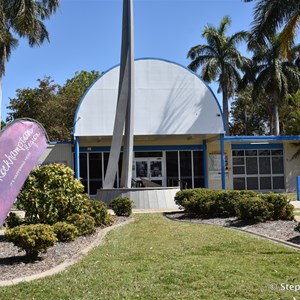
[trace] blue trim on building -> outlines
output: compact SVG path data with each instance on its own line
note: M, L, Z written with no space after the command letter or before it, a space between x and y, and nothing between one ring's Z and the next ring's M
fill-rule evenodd
M134 146L134 151L169 151L188 150L203 150L203 145L167 145L165 146ZM109 152L110 150L110 146L105 146L107 147L80 147L80 152ZM121 151L123 151L123 147L122 146ZM73 153L75 151L74 147L73 149Z
M79 137L76 137L75 142L75 177L76 179L80 179L80 150Z
M52 145L56 145L59 144L57 145L66 144L72 144L72 142L51 142L48 144Z
M238 142L242 142L247 141L247 142L251 141L256 142L263 141L267 142L280 141L298 141L300 140L300 136L299 135L297 136L225 136L224 139L226 141Z
M283 144L275 143L277 144L232 144L231 147L232 150L243 150L260 149L283 149Z
M204 188L208 188L208 175L207 168L208 170L207 165L207 145L206 140L203 140L203 165L204 181Z
M225 190L226 188L226 183L225 166L225 159L224 142L224 134L220 134L220 143L221 161L221 181L222 189Z
M217 98L210 87L208 86L206 82L204 82L202 78L199 77L196 73L184 66L178 63L165 59L146 57L148 58L143 58L135 59L135 61L146 60L153 60L165 62L173 64L183 68L184 69L188 71L195 76L206 86L213 96L216 102L220 112L220 116L222 117L224 132L226 132L226 129L225 122L222 109L219 102ZM81 105L89 91L90 91L97 81L99 80L108 73L115 68L119 67L120 65L119 64L112 67L106 71L101 74L87 90L82 97L77 107L74 118L73 127L73 132L76 133L76 126L78 115L79 110Z

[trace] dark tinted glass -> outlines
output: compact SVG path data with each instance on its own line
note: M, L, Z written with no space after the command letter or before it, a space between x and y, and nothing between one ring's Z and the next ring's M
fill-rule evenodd
M257 150L246 150L245 153L246 156L257 156Z
M284 189L284 177L282 176L278 176L280 177L273 177L273 189Z
M243 166L233 166L233 174L245 174L245 167Z
M244 165L245 163L244 157L233 157L233 165Z
M247 177L247 190L258 190L258 177Z
M270 150L260 150L258 151L259 155L260 156L270 156Z
M89 169L90 179L101 179L102 177L102 157L101 153L89 153Z
M235 156L244 156L244 150L234 150L233 152L232 150L232 155Z
M181 177L187 176L190 177L192 176L192 172L191 157L191 151L180 151L180 171Z
M283 157L279 156L280 157L272 157L272 173L275 174L283 174L284 172L283 161Z
M271 177L261 177L260 180L260 189L263 190L270 190L272 189L271 182Z
M260 174L271 174L271 169L270 158L268 157L259 157L259 168Z
M272 155L272 156L277 155L283 155L283 150L273 150L271 151Z
M136 158L151 157L161 157L163 156L162 152L154 151L156 152L135 152L135 156Z
M171 152L166 152L166 166L167 182L167 186L177 186L179 185L178 180L178 152L176 151L169 151Z
M245 178L234 178L233 181L233 186L234 190L245 190L246 186L245 188Z
M258 170L257 159L256 157L246 157L246 174L258 174Z

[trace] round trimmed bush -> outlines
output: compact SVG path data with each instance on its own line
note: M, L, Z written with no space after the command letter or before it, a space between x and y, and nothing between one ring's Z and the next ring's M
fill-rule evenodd
M74 171L65 165L59 164L49 164L35 169L31 172L18 196L19 208L25 211L25 221L30 224L37 223L54 224L60 221L66 221L67 217L76 213L82 213L88 198L87 194L84 194L84 187L80 181L74 178Z
M97 226L102 226L109 225L110 223L109 215L107 209L106 205L101 201L92 200L88 200L86 203L87 207L86 206L85 212L90 215L94 219L96 227Z
M67 222L74 225L77 229L80 236L89 234L94 233L96 229L95 227L95 223L94 218L87 214L73 214L67 218Z
M110 202L109 206L114 212L117 216L130 216L132 213L133 202L128 198L115 198Z
M5 231L5 239L9 242L11 242L21 250L25 251L27 256L31 258L35 258L41 253L46 252L48 247L51 247L55 245L57 241L57 239L52 226L45 224L32 224L30 225L23 225L12 228Z
M76 239L79 234L77 227L75 225L64 222L58 222L53 225L54 233L55 233L58 240L58 241L63 242L68 242L76 240Z
M271 215L271 211L272 209L269 204L265 201L258 197L251 197L253 198L243 199L241 200L238 206L238 217L243 220L254 222L263 222L270 219Z
M267 194L260 194L259 197L268 203L271 204L272 212L272 217L271 215L272 220L293 220L294 216L293 212L294 208L289 202L286 195L280 194L271 193Z

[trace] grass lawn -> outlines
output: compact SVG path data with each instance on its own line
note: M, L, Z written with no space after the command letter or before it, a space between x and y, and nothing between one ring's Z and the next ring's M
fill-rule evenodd
M110 232L107 236L103 245L95 249L79 263L57 275L39 280L10 287L0 287L0 299L37 299L41 300L48 299L153 299L207 299L211 300L236 299L272 300L277 299L300 299L300 291L282 290L281 284L300 285L300 251L293 250L234 230L207 225L191 224L169 221L159 214L143 214L135 216L135 222Z

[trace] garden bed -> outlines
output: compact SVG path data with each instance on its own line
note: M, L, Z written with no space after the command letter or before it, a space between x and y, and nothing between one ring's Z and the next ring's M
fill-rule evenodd
M98 227L95 233L90 235L78 237L75 241L67 243L58 242L55 246L48 249L46 253L41 253L37 261L28 261L25 256L25 251L19 252L17 247L16 247L11 243L5 242L3 236L0 236L0 266L1 272L0 281L11 280L16 278L34 275L48 270L77 255L97 239L103 228ZM131 219L127 217L117 217L113 225L117 225Z

